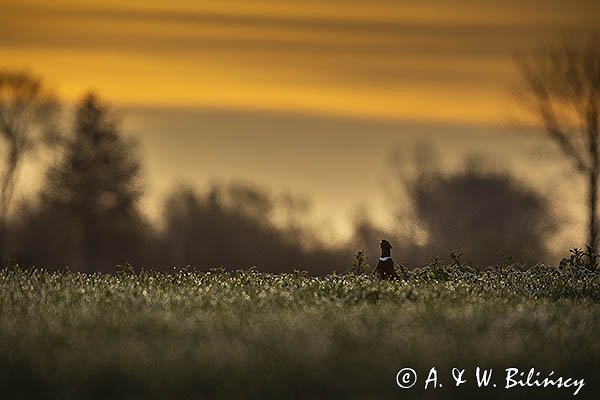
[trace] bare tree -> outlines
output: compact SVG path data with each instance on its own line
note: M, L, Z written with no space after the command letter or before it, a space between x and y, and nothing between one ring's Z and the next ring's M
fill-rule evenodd
M526 82L526 89L523 93L528 107L541 121L550 138L557 143L564 155L572 161L574 166L587 180L588 234L588 243L595 251L598 247L598 182L600 174L599 120L600 110L600 42L595 38L576 43L568 41L544 48L533 56L518 56L518 63L522 76Z
M44 86L41 81L25 72L0 71L0 137L5 146L6 156L4 160L4 169L0 178L0 262L5 260L5 241L7 221L13 196L18 170L25 155L41 145L49 143L56 138L55 119L57 112L58 104L53 95Z

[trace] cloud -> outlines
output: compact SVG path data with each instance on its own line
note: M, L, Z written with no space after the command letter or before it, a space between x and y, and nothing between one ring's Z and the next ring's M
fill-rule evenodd
M411 18L411 12L395 6L388 14L366 17L347 12L340 17L335 14L325 15L256 14L239 12L196 11L192 9L162 9L122 8L10 7L4 10L2 20L6 34L0 37L0 43L7 45L32 45L94 48L127 51L151 51L162 52L185 51L247 51L278 54L285 53L351 53L360 57L383 56L400 52L415 54L461 54L477 56L506 51L516 42L529 37L537 37L559 29L589 29L588 25L569 19L567 12L562 21L539 19L540 12L532 15L539 18L511 18L499 19L489 12L485 12L478 18L426 18L427 13L417 19ZM346 9L353 10L353 3L348 1ZM468 8L462 7L466 15L470 15ZM435 8L429 14L436 15Z
M530 2L526 4L511 0L503 3L461 0L448 3L427 0L422 2L378 1L368 4L350 1L172 2L157 0L122 3L111 0L85 3L62 0L52 3L24 0L9 6L4 6L0 15L0 55L10 66L22 63L58 83L69 98L91 85L116 101L133 103L260 108L371 115L380 117L423 118L487 119L497 115L497 105L506 100L498 97L513 78L511 52L557 32L590 29L592 17L584 11L594 7L592 2L543 2Z

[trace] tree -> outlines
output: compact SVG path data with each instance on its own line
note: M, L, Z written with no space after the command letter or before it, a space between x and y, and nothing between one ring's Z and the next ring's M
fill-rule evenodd
M539 262L549 255L549 250L546 246L547 240L558 228L558 220L554 215L548 199L517 180L509 173L487 164L480 157L472 156L465 161L462 168L452 172L443 170L436 162L435 150L421 148L414 163L398 169L398 174L395 178L395 185L391 185L390 190L403 189L390 194L400 230L409 225L411 218L419 229L409 230L410 236L397 232L395 236L405 236L397 241L402 248L397 253L403 256L405 252L415 259L407 260L417 264L429 261L436 256L445 256L454 251L465 253L465 259L481 266L496 264L502 256L513 257L515 261L531 264ZM421 157L426 151L430 158Z
M596 251L598 247L598 181L600 174L599 125L600 105L600 44L597 39L579 42L565 42L542 49L535 57L519 57L518 61L521 73L526 82L525 103L541 122L549 136L572 162L577 171L587 179L588 237L588 245Z
M5 261L5 244L6 228L19 168L25 156L40 146L54 143L56 139L56 119L58 108L58 104L54 96L42 83L39 79L23 72L0 71L0 136L6 147L7 154L4 161L5 165L0 181L0 261Z
M479 166L468 166L465 170L452 174L434 173L414 181L410 189L419 221L423 224L429 236L429 242L437 253L448 254L452 251L464 252L466 257L480 265L493 264L499 260L501 256L512 256L518 261L529 263L539 262L548 252L546 245L547 239L556 229L557 225L553 219L547 199L519 183L507 173L484 169Z
M301 199L290 199L291 195L287 195L280 199L258 187L243 183L233 183L225 185L213 185L206 193L200 193L193 189L183 187L173 192L167 199L164 206L163 252L167 257L162 264L169 265L189 265L206 268L216 267L241 268L255 266L261 270L271 272L290 272L294 269L307 269L314 273L328 273L334 267L343 265L347 260L342 256L343 252L310 241L312 236L306 229L299 227L293 220L288 223L278 223L278 217L282 214L294 215L295 206L304 207Z
M119 124L109 108L93 94L87 94L77 107L74 134L67 142L62 160L48 171L46 184L42 193L43 202L47 208L65 216L69 237L80 248L75 257L78 267L90 270L113 263L128 261L125 257L130 257L134 248L142 221L137 205L142 193L140 185L140 164L135 154L132 142L123 139L119 133Z

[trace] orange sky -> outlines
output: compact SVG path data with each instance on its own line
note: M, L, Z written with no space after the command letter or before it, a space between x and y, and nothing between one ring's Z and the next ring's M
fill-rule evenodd
M595 25L600 7L594 1L418 1L293 1L129 1L61 1L3 0L0 18L0 53L5 67L28 67L42 74L69 100L79 97L83 89L93 86L115 102L148 105L232 107L246 109L304 111L341 115L477 122L502 120L503 93L512 70L511 52L560 32L571 32Z
M339 227L357 203L370 201L381 182L388 147L407 146L423 138L439 144L448 154L459 155L471 149L502 157L498 150L520 143L507 124L515 115L511 87L515 81L512 54L561 35L572 35L597 29L600 2L576 0L494 1L485 0L423 1L378 0L366 2L337 0L251 1L136 1L0 0L0 68L26 68L41 76L69 103L91 87L121 110L128 134L139 136L145 154L150 204L176 181L185 180L201 185L214 179L247 178L277 189L284 188L310 195L323 216L330 215ZM520 148L522 159L511 158L524 174L535 175L529 153ZM355 181L365 182L365 195L356 195ZM357 167L355 160L362 156L369 161Z

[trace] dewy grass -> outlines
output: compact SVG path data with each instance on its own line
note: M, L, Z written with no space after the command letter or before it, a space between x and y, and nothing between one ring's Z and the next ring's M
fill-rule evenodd
M318 278L299 273L275 275L250 271L226 272L222 271L161 273L124 271L115 275L16 269L0 271L0 398L173 398L267 398L456 398L475 397L498 398L571 398L573 391L557 388L502 388L500 375L506 368L535 369L545 378L553 370L556 375L584 378L586 383L576 397L596 399L600 391L600 306L600 274L583 268L562 271L541 267L522 272L505 268L480 272L466 267L437 265L407 271L408 279L400 282L378 282L364 276L332 275ZM498 373L498 388L477 388L474 373L478 366ZM395 376L402 368L413 368L420 377L412 389L400 389ZM431 368L436 367L441 388L424 390L424 383ZM466 384L455 388L452 368L465 369Z

